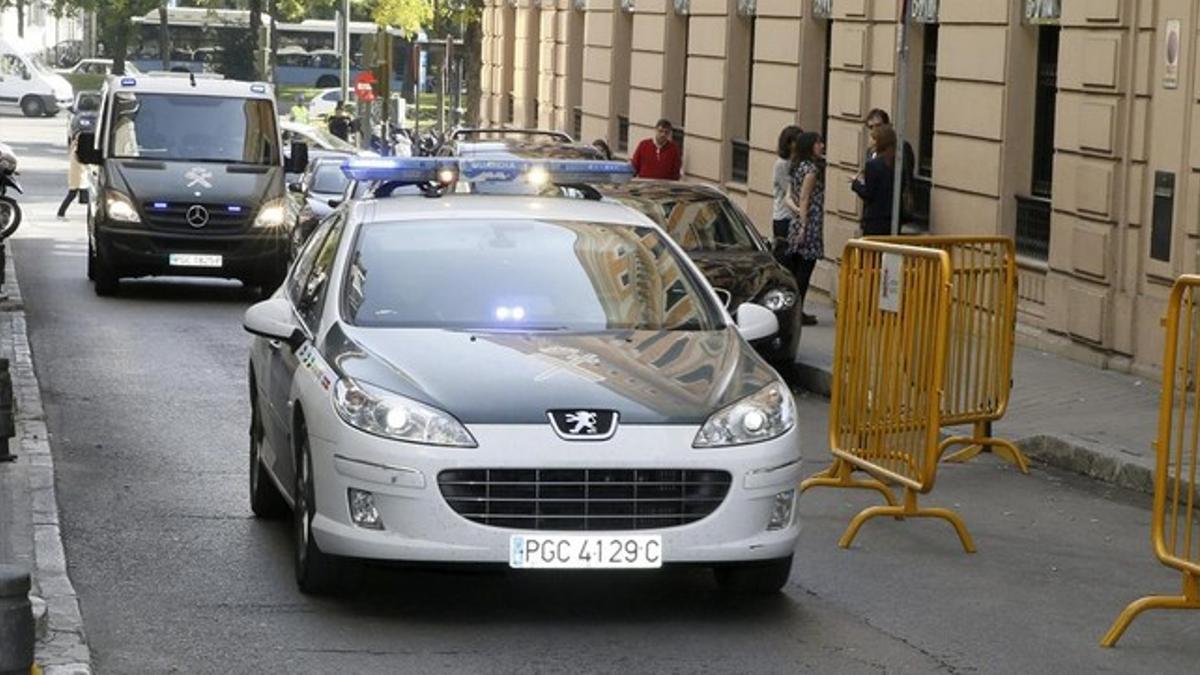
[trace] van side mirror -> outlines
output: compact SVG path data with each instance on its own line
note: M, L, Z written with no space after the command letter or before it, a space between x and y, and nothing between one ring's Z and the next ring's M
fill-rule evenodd
M300 141L296 141L291 144L290 156L285 164L285 172L290 173L299 174L304 173L307 168L309 160L308 147L307 143Z
M80 132L77 137L76 148L76 156L81 164L88 165L98 165L102 163L102 156L100 150L95 147L96 138L94 133L90 132Z

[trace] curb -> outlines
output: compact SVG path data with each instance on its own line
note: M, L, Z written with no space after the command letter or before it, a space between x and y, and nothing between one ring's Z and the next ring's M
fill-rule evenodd
M8 246L4 290L8 296L0 310L12 340L13 356L11 367L16 413L16 451L27 466L34 541L33 604L45 608L39 613L35 611L38 641L35 647L35 660L42 673L49 675L89 675L92 671L90 650L87 644L77 595L69 577L61 535L52 457L45 415L28 339L25 313L14 264L12 246Z
M1030 459L1042 464L1075 473L1094 480L1114 485L1118 487L1148 494L1154 494L1154 470L1136 462L1119 459L1120 452L1083 438L1069 435L1047 435L1043 434L1013 440L1016 446ZM805 361L802 353L793 369L796 384L804 390L828 399L831 395L832 383L832 373L826 368Z

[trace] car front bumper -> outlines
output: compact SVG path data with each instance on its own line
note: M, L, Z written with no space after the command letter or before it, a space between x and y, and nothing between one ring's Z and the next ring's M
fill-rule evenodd
M444 498L438 483L439 472L450 469L687 469L728 471L733 477L726 497L711 514L693 523L657 529L536 531L539 535L568 534L610 535L661 534L664 563L722 563L776 559L792 555L800 529L795 507L796 487L801 477L799 435L795 428L777 440L725 449L692 449L696 427L622 427L611 441L595 443L563 441L546 426L471 426L480 447L469 449L437 449L378 438L349 428L337 420L336 440L321 438L310 425L316 511L312 527L319 549L334 555L377 560L456 563L508 563L512 534L530 534L535 530L481 525L457 513ZM355 526L350 517L347 492L352 488L371 492L385 527L382 531ZM791 514L781 528L768 530L777 495L790 492Z
M283 229L232 233L196 233L159 231L136 225L97 223L95 238L97 251L120 276L132 277L158 275L256 279L283 269L289 258L289 242ZM171 253L213 254L222 256L222 266L213 268L175 267L170 265Z

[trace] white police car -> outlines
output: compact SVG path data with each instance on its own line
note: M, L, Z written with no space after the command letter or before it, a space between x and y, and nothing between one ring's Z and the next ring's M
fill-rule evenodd
M801 463L795 404L787 385L746 343L777 331L775 315L756 304L740 306L736 325L697 269L661 229L640 213L613 202L516 195L447 194L437 197L370 198L351 202L322 223L301 252L281 290L245 312L245 328L256 336L250 354L250 486L253 511L260 516L293 514L297 581L304 592L328 591L344 558L437 563L500 563L516 568L653 568L676 563L712 564L721 586L757 592L775 592L787 582L799 529L794 507ZM351 159L344 169L352 179L383 182L525 181L563 183L605 182L629 176L626 164L605 162L384 159Z

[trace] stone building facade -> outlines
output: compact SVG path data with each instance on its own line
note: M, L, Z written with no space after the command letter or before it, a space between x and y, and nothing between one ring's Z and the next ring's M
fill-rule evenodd
M764 232L770 224L770 179L777 134L788 123L823 132L828 140L826 260L813 283L835 294L836 254L855 233L861 205L847 187L865 154L864 116L876 106L893 112L905 101L903 131L917 154L916 226L937 233L999 233L1015 237L1020 251L1020 340L1100 366L1153 374L1162 353L1160 320L1172 279L1200 268L1200 6L1190 0L912 0L905 96L897 89L900 0L489 0L485 10L482 125L558 128L585 140L604 137L620 156L651 134L654 121L665 116L682 129L687 179L717 184L745 208Z

